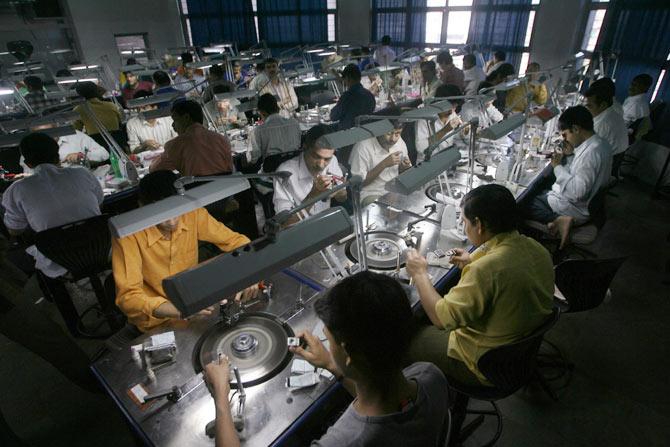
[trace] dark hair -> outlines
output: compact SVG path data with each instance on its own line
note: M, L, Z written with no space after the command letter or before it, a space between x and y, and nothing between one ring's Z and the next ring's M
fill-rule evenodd
M37 90L42 90L43 86L43 82L42 79L37 76L35 76L29 75L31 76L26 76L23 80L24 83L28 89L32 91Z
M653 80L652 76L643 73L643 74L636 75L632 80L633 83L637 83L638 84L643 88L646 93L653 84Z
M265 62L258 62L260 63L256 64L256 71L263 71L265 68Z
M609 106L611 106L613 102L613 97L610 93L609 87L602 83L600 84L594 82L586 91L584 94L585 97L595 97L598 104L606 103Z
M264 65L267 66L269 64L277 64L279 63L278 60L272 57L265 59Z
M578 126L583 129L589 131L593 131L593 117L586 107L580 105L576 106L570 107L560 115L558 124L560 130L564 130L569 129L573 126Z
M597 89L611 98L615 97L616 90L614 81L610 78L604 77L593 82L590 87L589 90L593 89Z
M391 37L388 35L384 35L381 39L381 44L387 46L391 44Z
M504 63L486 77L486 82L492 82L501 76L503 80L509 76L516 74L514 68L510 63Z
M360 82L361 78L361 72L359 68L356 64L349 64L342 70L342 76L343 78L352 80L356 82Z
M164 71L160 70L153 72L152 78L155 84L160 87L167 86L171 85L171 80L169 74Z
M171 110L171 113L181 116L185 115L189 115L192 121L198 123L203 124L203 112L201 106L196 102L192 100L184 100L173 103Z
M435 95L436 98L440 98L456 96L462 96L462 91L458 86L451 84L443 84L436 88ZM450 99L449 101L457 105L457 109L463 103L463 99Z
M127 65L133 65L137 64L137 60L135 58L131 57L127 59L126 64Z
M76 92L81 96L88 100L91 99L97 98L100 96L98 86L94 83L90 81L81 82L76 84Z
M476 65L476 58L474 54L466 54L467 55L464 55L463 60L464 64L466 61L471 65Z
M270 115L274 114L279 112L279 109L278 105L277 100L274 95L268 93L264 93L266 94L261 95L258 100L257 105L258 110Z
M361 48L361 53L364 55L368 55L370 54L370 50L369 47L364 47L366 46L362 47Z
M494 86L491 82L485 81L483 81L478 85L477 92L481 92L483 89L487 89L492 87Z
M174 185L179 176L173 172L168 170L159 170L146 175L139 181L138 198L141 204L145 205L153 203L177 194L177 191Z
M426 68L434 72L436 72L436 65L434 61L423 61L420 63L420 67L421 69Z
M218 79L222 79L224 76L224 70L222 66L217 64L213 65L209 68L209 75L214 77Z
M69 77L73 76L70 70L63 68L64 69L59 69L55 74L56 77Z
M493 57L499 61L505 61L506 59L506 54L504 51L498 50L496 51L494 51L493 55L495 56Z
M59 154L59 146L55 139L45 133L37 132L28 135L22 139L19 145L20 151L28 165L35 167L44 163L56 164L60 161Z
M354 360L356 366L362 366L363 371L380 378L382 382L403 365L403 358L409 346L412 327L412 311L405 292L396 280L386 275L365 271L344 279L331 288L329 292L316 302L314 306L317 315L323 322L338 343L343 343L347 352Z
M479 219L486 230L493 234L508 232L517 229L519 217L516 200L510 191L505 186L494 184L487 184L473 189L464 196L461 203L465 217L472 222L477 218Z
M185 52L180 55L182 63L182 65L185 65L187 63L193 62L193 55L189 52Z
M395 116L399 117L402 113L402 111L400 107L396 106L392 106L384 111L384 115L391 116ZM404 122L399 119L391 119L393 118L389 119L395 130L396 129L400 129L404 127Z
M319 148L320 149L324 148L331 149L326 143L322 137L332 132L331 127L325 124L318 124L307 131L304 137L303 144L304 149L307 150Z
M144 98L146 97L153 96L153 92L152 92L148 90L138 90L134 93L133 98L134 99Z
M449 52L447 51L442 51L438 54L436 59L438 64L449 64L453 63L453 58Z
M211 87L212 89L212 93L216 94L225 93L229 93L233 91L232 86L228 83L224 83L222 84L216 84Z

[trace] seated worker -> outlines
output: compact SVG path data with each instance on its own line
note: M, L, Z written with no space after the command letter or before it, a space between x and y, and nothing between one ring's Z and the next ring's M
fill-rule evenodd
M487 62L484 71L487 76L491 74L501 66L506 63L506 53L502 51L498 50L493 53L493 58Z
M102 93L104 93L94 82L86 81L77 84L76 89L77 93L85 99L88 107L101 123L108 132L119 132L122 118L122 112L114 103L102 100ZM73 123L74 127L78 130L83 130L102 145L106 147L104 140L100 134L100 130L89 114L85 110L84 105L81 104L74 107L74 111L79 113L80 118Z
M506 109L517 112L522 112L526 110L527 104L527 92L532 95L532 104L540 106L546 104L548 97L548 93L546 85L539 80L539 75L532 74L540 71L540 65L535 62L529 63L526 71L527 75L527 90L523 83L511 89L506 96Z
M252 150L251 155L251 163L263 161L263 172L274 172L279 164L292 156L300 149L302 133L299 123L293 118L285 118L280 115L276 98L272 95L265 93L258 98L257 108L264 123L254 128L250 136Z
M424 101L428 98L432 98L436 96L436 91L440 85L444 85L437 76L437 72L435 62L431 61L423 61L420 63L420 67L422 78L422 82L420 86L421 99ZM459 89L457 95L461 94Z
M243 69L240 63L236 61L233 64L233 74L231 79L227 78L231 78L228 75L226 78L233 83L237 89L242 89L247 87L248 80L246 72Z
M424 151L431 145L441 140L444 136L462 123L457 111L458 107L462 101L460 100L449 100L452 105L452 110L438 114L438 118L429 123L427 120L420 120L416 122L415 142L417 153L417 164L424 160ZM440 85L436 91L436 97L442 97L459 96L460 92L459 87L452 85ZM454 137L451 137L441 143L435 153L447 148L454 143ZM429 125L433 127L432 132L429 132Z
M534 240L518 233L517 226L519 217L516 202L511 192L501 185L491 184L478 187L465 194L461 204L467 238L477 249L471 254L465 249L455 249L456 254L451 257L451 262L462 270L459 282L442 298L435 289L427 272L427 261L413 249L407 252L406 268L419 293L421 304L432 324L419 329L412 339L409 351L409 362L423 361L432 362L443 371L448 380L452 379L473 386L490 384L476 365L480 357L490 349L518 341L543 324L553 309L554 274L551 256L547 250Z
M373 63L364 68L366 69L361 71L361 85L376 97L378 97L383 94L384 90L383 85L383 81L380 76L376 73L370 73L366 76L363 76L363 71L372 69L377 66Z
M29 228L36 232L92 217L100 214L100 205L103 200L103 192L99 182L89 170L85 169L60 167L59 146L54 139L44 133L32 133L21 140L20 151L27 166L34 171L33 175L12 183L2 195L2 205L5 210L3 222L11 235L19 235ZM34 246L30 246L26 251L35 258L35 267L51 278L56 278L68 272L63 267L53 262L40 253Z
M594 133L593 119L590 112L584 106L575 106L567 109L560 115L558 125L564 141L562 152L553 154L551 162L556 179L550 190L542 192L535 197L524 212L527 218L547 224L550 231L560 235L562 248L567 240L572 223L579 225L585 223L589 218L588 205L593 198L609 181L612 162L612 150L609 143ZM574 158L568 165L562 165L563 157L574 154Z
M616 92L616 87L614 82L611 78L603 77L596 80L591 83L589 87L593 87L594 89L603 90L607 96L612 98L612 107L617 113L623 117L623 107L621 103L619 103L615 96Z
M33 112L38 112L45 108L58 104L58 101L47 99L42 79L37 76L31 76L33 75L24 77L23 81L28 91L24 98L33 110Z
M479 89L479 84L485 80L486 76L481 67L477 66L476 62L476 58L474 54L466 54L463 58L463 70L465 87L464 92L465 95L476 95Z
M122 96L126 101L134 98L134 95L139 91L152 91L154 86L151 82L147 81L140 80L136 73L132 71L127 71L123 73L125 74L126 82L122 88Z
M182 64L178 67L177 74L174 79L173 87L189 96L194 96L203 91L204 87L203 86L205 79L201 71L188 66L188 64L193 62L193 56L190 52L181 53L181 60Z
M288 348L294 353L302 357L316 367L328 370L343 383L345 387L356 399L319 440L312 441L311 446L436 446L443 446L448 429L449 392L446 379L436 366L429 363L415 363L403 369L402 362L411 333L412 312L406 294L397 281L387 276L367 271L358 273L339 282L323 297L316 302L314 307L318 316L324 323L324 334L330 346L327 350L319 336L306 332L296 334L305 340L307 347ZM237 441L228 403L229 380L227 358L219 364L209 364L205 369L205 378L213 392L217 410L216 427L216 445L234 446Z
M453 59L449 51L442 51L437 56L436 61L440 68L440 79L442 83L446 85L453 85L457 86L462 95L465 85L463 71L457 68L453 63Z
M493 99L484 102L476 99L465 101L461 109L461 119L466 123L476 116L479 120L478 127L484 129L498 122L502 121L504 117L502 113L495 107ZM494 85L485 81L479 84L479 94L483 93Z
M177 133L173 129L171 117L164 117L145 119L142 112L158 109L158 105L148 105L139 108L139 114L129 119L126 124L126 130L128 138L128 145L132 153L138 153L162 149L167 142L177 137ZM133 99L149 97L153 95L150 91L140 90L135 93Z
M342 81L346 90L333 108L330 113L330 119L333 121L338 121L337 130L346 130L354 126L356 117L373 113L375 108L375 96L361 85L361 72L355 64L348 64L342 72Z
M622 116L613 108L613 92L602 83L595 81L584 94L587 109L592 113L595 133L609 143L613 151L613 159L617 160L623 157L623 152L628 148L628 137L627 128ZM618 169L614 168L612 172L618 172Z
M293 173L287 180L273 179L274 187L273 203L276 213L296 207L305 201L317 196L343 181L343 174L335 154L335 150L329 147L323 136L330 132L329 126L321 124L311 128L305 136L304 149L302 154L281 164L277 168L277 172L285 171ZM304 212L300 213L302 217L315 214L329 207L331 201L320 201ZM331 197L339 202L344 202L348 196L345 188L336 193ZM289 219L289 224L297 222L300 218L296 214Z
M172 82L170 77L168 73L162 70L158 70L153 73L152 78L154 82L154 93L157 94L176 93L180 92L172 86Z
M391 37L388 35L384 35L381 40L381 45L374 51L373 56L374 61L381 66L387 66L395 60L396 56L395 51L390 47L391 43Z
M291 113L295 111L299 105L296 93L292 84L287 81L281 74L279 68L279 64L277 60L273 58L268 58L265 62L265 73L268 81L258 87L259 94L269 93L277 97L282 116L289 117Z
M650 116L649 101L647 97L647 93L653 84L653 78L647 74L639 74L633 78L629 87L628 92L629 96L625 100L623 104L623 117L627 127L630 127L635 121Z
M237 128L245 126L247 122L246 116L243 112L239 112L237 107L242 103L235 98L230 98L219 100L215 99L217 94L228 93L231 91L229 85L217 84L212 87L211 91L213 99L204 105L212 119L215 129L221 133L233 128Z
M385 187L386 183L396 178L399 174L412 166L408 154L407 147L401 136L403 126L400 121L392 121L395 129L386 134L368 139L355 144L352 149L349 161L352 175L360 175L363 179L363 187L361 193L362 206L366 206L386 193Z
M255 71L255 75L249 82L249 90L257 91L269 81L265 72L265 62L261 62L256 64Z
M230 252L251 242L246 236L233 231L210 216L204 208L201 208L125 237L112 239L112 266L116 289L116 305L126 314L129 322L144 332L157 327L167 327L180 324L176 320L182 320L182 315L166 297L162 285L163 279L198 265L198 241L210 242L225 252ZM170 171L157 171L147 175L139 182L139 198L140 206L151 204L176 194L174 183L179 176ZM258 286L251 286L241 293L243 300L255 297L258 292ZM202 311L197 315L209 315L213 311L209 308Z
M203 125L203 112L201 106L193 100L185 100L174 103L171 110L171 115L173 122L173 127L178 136L164 144L165 152L150 165L150 171L169 170L176 170L186 176L200 176L233 173L233 163L230 142L226 136L206 129Z
M236 90L235 84L225 78L225 73L222 65L215 64L210 67L207 78L208 84L203 93L202 98L205 103L210 101L214 98L214 93L213 89L218 86L225 86L225 91L219 91L222 92L231 92Z

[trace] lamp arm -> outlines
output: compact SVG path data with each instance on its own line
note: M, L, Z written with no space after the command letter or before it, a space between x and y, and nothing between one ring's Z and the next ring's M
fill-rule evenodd
M438 141L432 144L424 150L424 160L428 161L431 157L433 152L445 141L451 137L457 134L468 126L471 127L471 131L476 131L478 123L478 118L473 118L472 120L457 127L449 132Z
M226 179L241 179L278 178L285 179L293 175L287 171L279 171L274 173L252 174L236 174L224 175L202 176L183 176L174 181L174 186L179 195L184 195L185 191L184 186L195 183Z

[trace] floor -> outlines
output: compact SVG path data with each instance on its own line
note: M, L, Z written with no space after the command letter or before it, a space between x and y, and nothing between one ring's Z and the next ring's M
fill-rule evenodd
M498 403L504 416L504 428L497 446L628 446L633 445L664 446L670 443L670 382L667 378L670 362L670 276L670 200L650 200L647 188L627 181L615 186L616 197L608 196L608 220L592 248L601 257L630 256L611 285L612 297L595 310L578 314L564 315L548 336L576 366L569 385L558 392L559 402L553 401L534 386ZM0 407L17 434L34 446L134 446L134 441L121 415L110 400L81 391L40 359L0 336L0 375L3 385L0 391ZM494 432L488 421L464 446L478 445ZM35 300L40 294L32 282L25 289L26 299ZM91 356L99 349L99 342L79 342ZM42 302L36 307L58 319L50 304Z

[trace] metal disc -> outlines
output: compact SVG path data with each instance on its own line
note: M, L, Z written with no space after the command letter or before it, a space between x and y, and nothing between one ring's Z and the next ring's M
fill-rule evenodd
M377 232L370 232L366 233L366 246L368 261L368 267L372 269L387 270L392 270L396 268L398 254L400 254L400 267L404 267L405 257L404 252L407 248L405 241L395 233L379 231ZM346 250L347 256L354 261L358 262L358 248L354 238L347 245Z
M242 382L246 386L256 385L269 379L282 370L288 363L293 355L288 351L287 342L287 337L294 336L293 330L286 324L280 321L272 315L261 313L242 314L235 325L229 326L221 322L209 329L201 338L196 345L194 353L194 360L196 372L202 371L204 366L219 358L219 354L227 355L231 365L238 368ZM236 384L236 378L231 374L231 384Z
M439 199L438 198L437 194L443 195L442 191L447 195L446 185L441 189L438 184L434 184L427 187L425 191L426 196L430 199L438 203L444 203L444 201ZM465 185L454 183L450 183L450 188L452 193L452 197L457 200L462 198L466 189Z

